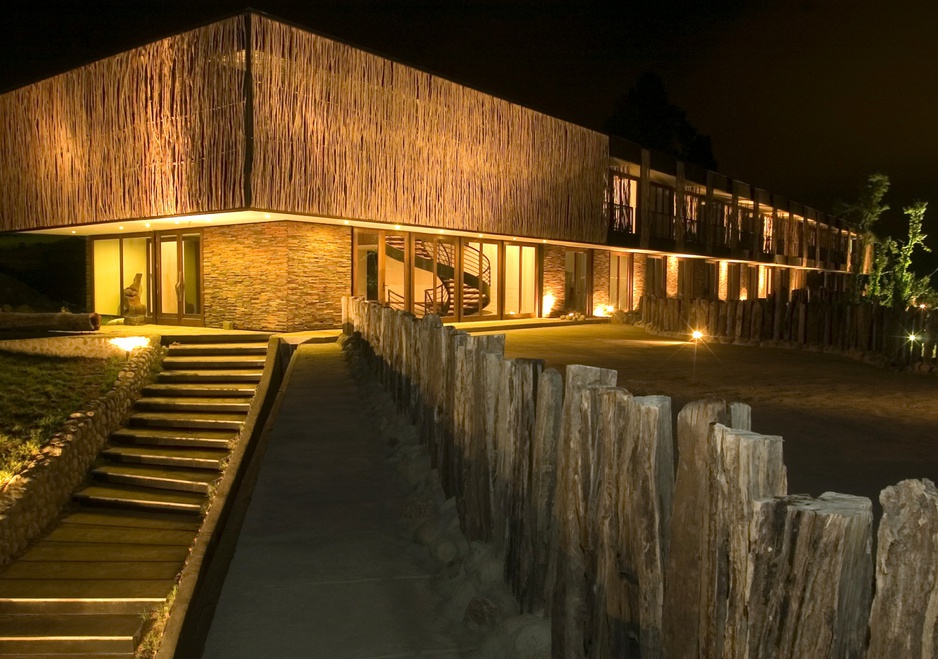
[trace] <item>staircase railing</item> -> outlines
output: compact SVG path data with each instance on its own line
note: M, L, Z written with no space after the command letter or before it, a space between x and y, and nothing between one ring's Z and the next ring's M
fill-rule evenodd
M424 313L438 311L447 314L454 297L456 244L418 240L415 244L415 265L420 268L432 272L432 268L421 264L436 262L438 267L434 275L441 283L424 291ZM464 311L479 312L489 304L492 274L490 259L475 247L464 245L462 253L463 262L462 285ZM405 237L400 235L386 235L385 240L386 254L395 260L404 262ZM405 306L405 297L386 286L386 300L389 307L403 310ZM434 244L437 246L435 258L429 246Z

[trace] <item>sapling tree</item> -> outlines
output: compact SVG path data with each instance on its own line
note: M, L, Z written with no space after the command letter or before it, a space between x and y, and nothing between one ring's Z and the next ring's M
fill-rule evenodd
M909 218L908 236L906 241L899 243L895 249L894 264L892 270L892 291L891 302L893 307L899 309L906 309L919 298L927 294L931 287L929 276L918 276L912 268L915 252L919 249L925 252L931 251L923 242L927 236L922 231L922 225L927 206L927 202L918 201L902 210Z
M887 175L880 173L871 174L861 189L856 203L843 205L837 213L857 231L860 267L854 274L854 281L852 289L852 295L855 302L860 300L865 282L868 286L867 295L871 297L880 297L878 288L886 263L880 263L881 270L876 274L877 258L885 259L889 252L889 245L879 244L874 252L873 271L868 277L861 274L869 245L875 243L874 227L884 212L889 210L889 206L882 203L884 197L889 188L890 182Z

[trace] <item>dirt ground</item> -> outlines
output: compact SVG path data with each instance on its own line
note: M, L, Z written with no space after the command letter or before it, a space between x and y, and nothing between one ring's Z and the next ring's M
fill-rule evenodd
M674 415L690 400L711 397L741 401L752 405L753 431L783 437L790 493L806 493L816 496L828 490L872 498L876 516L880 516L879 493L883 488L909 478L927 478L938 482L938 375L898 373L839 356L808 351L737 346L701 341L695 350L694 343L650 335L638 328L621 325L587 325L506 331L506 356L538 358L561 371L566 364L581 364L617 369L619 385L636 395L671 395Z

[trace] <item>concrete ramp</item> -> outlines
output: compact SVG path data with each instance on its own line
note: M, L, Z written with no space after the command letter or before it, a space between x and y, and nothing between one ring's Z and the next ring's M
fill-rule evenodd
M402 514L407 493L385 456L387 448L377 433L375 420L366 418L358 390L338 344L302 345L295 353L252 497L202 656L231 659L238 657L320 657L328 659L394 657L459 657L468 651L458 631L450 633L440 614L440 601L434 589L434 568L424 549L414 544Z

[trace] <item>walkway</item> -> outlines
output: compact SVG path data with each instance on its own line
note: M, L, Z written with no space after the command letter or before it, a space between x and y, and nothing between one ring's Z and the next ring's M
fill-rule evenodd
M413 657L461 657L458 644L447 633L438 615L440 601L433 588L433 567L424 550L413 543L402 515L405 493L388 461L373 419L369 418L339 345L335 344L301 345L295 353L286 388L206 644L204 657L322 657L327 659Z

